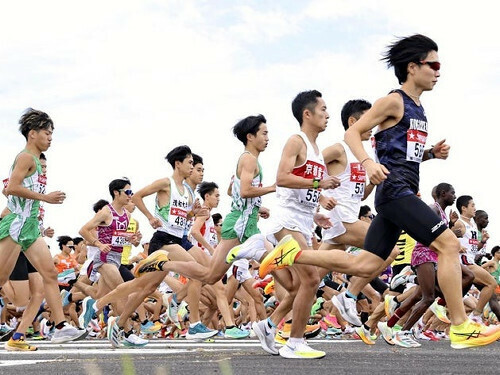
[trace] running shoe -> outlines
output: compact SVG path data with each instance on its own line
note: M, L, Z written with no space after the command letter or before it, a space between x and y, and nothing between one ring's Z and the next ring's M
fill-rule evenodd
M179 329L181 329L180 320L184 320L179 318L179 306L175 300L174 295L175 294L163 294L162 298L162 302L165 307L166 307L169 318L172 323Z
M24 339L22 336L19 340L15 340L11 338L4 344L4 348L8 351L36 351L38 347L28 344Z
M328 314L322 319L331 327L340 329L341 327L341 326L338 322L336 317L334 315L330 314Z
M252 325L253 330L260 342L262 349L268 353L275 355L279 355L279 351L276 347L275 342L276 328L270 328L267 322L267 318L258 322L254 322Z
M178 306L178 311L177 315L178 317L178 321L183 322L189 317L189 313L188 304L184 301L182 301ZM180 327L180 322L179 325Z
M447 311L446 307L438 304L437 301L434 301L429 308L439 320L445 323L449 324L451 323L447 315Z
M370 331L365 329L362 325L361 327L356 327L355 330L356 333L363 342L368 345L374 345L375 343L371 338Z
M7 324L1 324L0 327L0 341L7 341L10 339L14 332L14 330L6 325Z
M149 341L145 339L140 338L139 336L133 333L128 336L129 337L125 336L123 338L123 346L128 347L143 347L148 344Z
M422 345L416 341L415 340L413 335L411 331L407 330L408 331L399 331L394 333L393 340L394 343L399 346L408 348L409 347L419 347Z
M386 315L389 319L393 315L398 306L398 302L394 299L397 298L393 295L387 294L384 298L384 307Z
M161 271L161 265L164 263L169 261L168 252L163 250L157 250L146 258L140 261L137 265L134 270L134 277L142 277L145 273L157 271Z
M395 289L399 286L407 283L410 276L414 274L412 270L410 265L408 265L403 268L399 274L395 275L392 279L390 283L390 287L392 291Z
M100 325L97 319L91 319L90 323L90 327L93 331L98 332L100 332L102 330Z
M323 307L325 300L323 297L318 297L315 302L311 308L311 312L310 315L313 316L317 314Z
M228 253L226 257L226 263L231 264L237 260L242 259L253 259L258 261L261 259L255 259L257 257L256 253L265 249L265 238L260 232L248 238L244 243L236 246L231 249Z
M250 331L248 330L243 330L235 326L224 331L224 338L241 339L246 338L250 335Z
M256 289L260 288L264 289L269 282L271 282L272 278L273 277L267 277L264 279L255 281L252 285L252 287Z
M344 292L332 297L331 301L337 309L342 317L348 322L353 325L358 327L362 325L362 323L358 316L356 305L356 301L352 298L347 297Z
M71 341L75 341L80 340L86 337L88 333L86 329L78 329L66 323L60 330L56 328L52 337L51 343L57 344L66 342Z
M193 339L197 340L202 339L206 339L214 336L217 335L218 331L209 329L202 323L201 322L192 327L190 326L186 335L187 340L188 339Z
M269 295L273 293L274 293L275 287L275 282L273 277L270 282L265 286L264 290L264 294Z
M82 312L78 318L80 327L86 329L92 319L93 319L96 312L93 307L93 306L96 301L89 296L86 296L82 302Z
M289 266L293 264L296 256L299 253L300 249L299 245L295 239L290 235L286 235L268 255L264 259L261 263L259 270L259 277L264 278L268 274L274 270L280 269Z
M424 330L426 331L420 331L417 336L416 334L415 337L418 339L430 341L440 341L440 340L433 332L429 330Z
M146 321L148 322L144 324L141 324L141 333L148 334L154 334L160 331L162 327L161 323L157 322Z
M390 345L395 345L394 341L393 340L393 332L392 328L388 327L387 322L377 322L377 327L381 334L385 342Z
M487 327L482 324L478 324L470 320L466 320L462 325L458 326L451 325L450 330L450 335L451 347L455 349L483 346L494 342L500 338L500 325L496 325Z
M304 334L304 338L309 339L313 338L317 336L318 336L321 331L321 327L319 323L315 324L307 324L306 327Z
M60 293L62 302L62 306L64 307L68 305L69 305L70 301L69 300L70 292L64 289L62 289Z
M278 331L275 336L274 339L275 343L282 345L286 345L287 341L287 338L285 338L281 335L279 331Z
M330 327L324 332L328 336L334 336L342 334L342 330L340 328Z
M120 317L109 317L108 321L107 332L107 338L110 342L111 344L114 348L118 348L122 346L121 341L122 341L123 331L119 327L117 323L119 318Z
M285 358L300 359L318 359L322 358L327 354L323 351L312 349L306 342L296 344L293 348L288 341L287 344L279 349L279 355Z

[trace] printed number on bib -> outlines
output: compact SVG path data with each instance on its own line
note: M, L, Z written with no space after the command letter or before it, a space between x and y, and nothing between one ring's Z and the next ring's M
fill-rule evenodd
M127 232L121 231L114 231L112 236L111 243L112 246L121 247L131 244L129 242L129 235Z
M407 132L407 151L406 160L421 163L423 157L425 145L427 137L427 133L419 130L409 129Z
M320 191L311 189L308 189L306 195L306 202L311 203L315 205L318 203L320 194Z

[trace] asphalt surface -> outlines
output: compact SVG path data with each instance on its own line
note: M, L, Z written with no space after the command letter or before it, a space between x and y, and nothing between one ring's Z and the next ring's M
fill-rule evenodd
M486 347L460 350L451 349L448 341L432 342L421 341L423 347L410 349L390 346L380 339L371 347L357 340L309 340L310 345L327 352L327 356L319 360L292 360L270 355L262 351L257 339L241 340L216 340L212 343L203 343L186 340L152 340L145 348L124 349L112 349L107 340L89 340L61 345L54 345L49 342L32 342L40 348L34 352L9 352L0 348L0 374L90 374L94 375L135 374L147 375L152 374L253 374L284 374L288 375L301 374L386 374L390 373L425 374L500 374L500 343L496 342Z

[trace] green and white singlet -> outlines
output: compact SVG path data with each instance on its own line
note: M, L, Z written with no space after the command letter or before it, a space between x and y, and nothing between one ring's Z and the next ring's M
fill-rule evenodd
M262 201L261 197L245 198L241 198L241 182L239 177L236 172L233 179L231 196L232 195L231 211L225 218L223 223L221 235L223 239L233 239L238 238L241 243L251 236L260 232L257 225L258 213ZM251 185L255 187L262 187L262 169L260 163L258 163L259 170L256 176L252 179Z
M40 206L40 201L11 195L8 196L7 206L11 213L6 216L0 223L0 240L9 236L22 247L23 251L30 247L36 240L40 236L39 223L38 219ZM42 173L42 169L40 161L36 156L32 155L37 169L30 175L25 177L21 185L30 190L38 193L45 194L46 188L46 177ZM11 175L18 157L21 153L16 156L16 158L11 168L9 176ZM4 185L8 185L8 180L5 180Z

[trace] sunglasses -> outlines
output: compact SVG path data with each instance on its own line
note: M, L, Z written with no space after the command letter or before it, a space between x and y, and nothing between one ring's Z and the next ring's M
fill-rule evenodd
M373 214L369 215L363 215L363 217L368 218L372 220L375 218L375 215Z
M67 247L71 249L75 249L75 246L73 245L67 245Z
M118 191L123 192L128 196L132 196L133 195L133 191L130 189L125 190L121 189Z
M439 71L440 69L440 62L436 61L420 61L420 64L426 64L432 69L435 71Z

